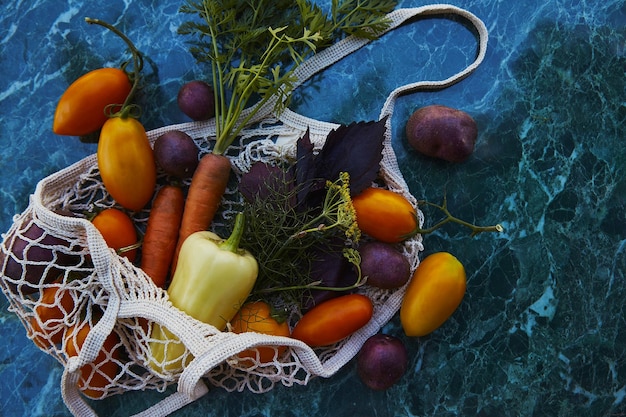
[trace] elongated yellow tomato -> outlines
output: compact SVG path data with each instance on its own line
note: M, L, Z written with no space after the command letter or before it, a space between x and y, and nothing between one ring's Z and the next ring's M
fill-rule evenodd
M369 187L361 193L353 198L353 204L356 214L358 225L361 231L382 242L394 243L402 241L415 234L417 230L417 218L415 209L405 197L399 194L386 189Z
M424 336L438 328L450 317L460 304L464 296L466 288L466 275L463 265L452 254L445 252L439 252L430 255L421 262L415 272L404 296L400 311L401 324L407 336Z
M101 68L88 72L72 83L62 95L57 105L53 122L53 132L60 135L82 136L99 130L107 120L105 109L108 105L117 104L121 106L131 91L131 85L128 75L122 70L118 68Z
M98 145L97 158L101 177L106 189L120 205L130 210L139 211L149 202L155 190L156 182L156 166L153 152L142 124L132 117L112 117L106 121L102 128Z

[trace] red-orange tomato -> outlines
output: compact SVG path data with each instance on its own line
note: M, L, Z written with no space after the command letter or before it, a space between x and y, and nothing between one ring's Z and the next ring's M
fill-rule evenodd
M407 199L402 195L386 189L370 187L366 189L361 193L353 198L353 204L356 214L358 225L361 231L378 240L389 243L396 243L407 239L416 233L418 226L416 213L415 209Z
M311 347L319 347L334 344L349 336L367 324L373 316L373 304L367 296L359 294L348 294L323 302L304 314L293 329L291 337L302 341Z
M31 319L33 342L43 349L47 349L52 344L58 344L62 342L66 328L63 319L73 311L74 307L74 300L71 292L68 290L56 285L42 290L34 311L35 315Z
M265 302L261 301L245 303L231 321L232 331L236 333L253 332L277 336L290 336L289 324L285 321L280 322L273 317L271 306ZM279 356L286 350L286 346L278 346L277 348L260 346L256 348L259 356L258 359L260 363L267 363L273 360L276 350ZM252 363L244 358L256 358L256 353L252 350L245 350L237 355L242 358L244 363Z
M112 382L120 370L120 367L117 362L120 356L118 345L120 341L119 336L115 333L111 333L105 340L103 347L93 362L86 364L80 368L80 376L78 385L82 392L90 398L97 399L103 398L106 393L106 389ZM87 323L80 327L73 326L69 329L65 341L65 352L68 357L77 356L82 348L85 340L91 329Z
M125 208L134 211L139 211L149 202L155 192L156 180L156 166L153 151L143 126L139 121L131 117L112 117L105 122L100 134L97 153L98 166L102 180L106 189L117 202Z
M67 135L80 136L95 132L101 128L107 119L105 112L105 106L116 104L123 104L131 90L131 84L127 75L123 70L116 68L101 68L89 72L79 78L71 84L61 97L55 111L53 126L53 132L60 135Z
M131 218L124 212L115 208L109 208L100 212L93 218L92 222L96 228L100 231L108 246L118 251L123 248L136 244L138 240L137 232L134 224ZM137 252L136 248L131 250L120 252L120 256L126 256L131 262L135 260Z

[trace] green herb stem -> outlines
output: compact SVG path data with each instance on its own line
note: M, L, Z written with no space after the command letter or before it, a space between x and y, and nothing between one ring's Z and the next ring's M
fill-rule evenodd
M319 285L322 281L317 281L302 285L298 285L266 288L255 290L253 294L258 295L278 292L291 291L309 290L332 291L341 292L348 291L359 288L365 284L367 280L362 274L360 266L360 258L355 259L350 255L345 255L355 267L357 274L357 278L352 285L341 287L336 287Z
M179 29L179 33L195 36L191 51L200 62L210 60L215 101L216 142L212 152L223 155L243 129L272 98L276 98L274 110L276 114L284 109L294 85L293 73L301 63L321 46L326 46L348 34L361 34L371 38L388 24L386 15L396 4L394 0L333 0L333 13L342 14L341 20L336 16L329 17L309 0L256 0L253 5L244 0L187 0L180 12L199 15L203 22L185 22ZM242 114L248 107L250 101L256 97L258 101L242 119ZM332 22L340 22L342 27L335 26Z
M447 207L447 200L445 196L442 205L440 205L426 201L419 201L417 205L426 205L434 207L438 209L444 213L446 217L434 225L424 229L418 228L415 233L424 234L428 234L433 232L449 222L456 223L469 228L472 231L470 236L473 237L480 233L487 232L503 232L504 229L500 223L492 226L477 226L471 223L458 218L451 214Z

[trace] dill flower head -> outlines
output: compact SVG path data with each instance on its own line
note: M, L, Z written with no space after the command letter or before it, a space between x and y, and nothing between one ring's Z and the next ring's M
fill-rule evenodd
M338 180L334 182L328 181L327 183L328 191L324 208L327 218L335 217L334 223L343 229L347 238L355 243L359 241L361 234L357 221L356 214L350 194L350 178L348 172L341 172Z

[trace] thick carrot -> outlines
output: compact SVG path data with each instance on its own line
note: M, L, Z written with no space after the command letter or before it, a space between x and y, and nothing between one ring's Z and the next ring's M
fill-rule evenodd
M184 196L180 186L166 185L159 190L153 202L142 246L141 267L157 286L164 287L175 252L184 206Z
M226 156L209 153L201 158L192 178L185 203L182 221L180 228L177 246L172 264L172 270L175 269L180 248L187 237L195 232L207 230L213 219L219 207L222 198L226 190L231 170L230 160Z

